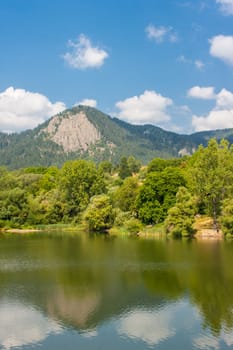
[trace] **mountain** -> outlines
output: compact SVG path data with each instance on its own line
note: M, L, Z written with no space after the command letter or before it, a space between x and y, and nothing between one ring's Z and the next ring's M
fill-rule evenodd
M225 138L233 143L233 129L210 131L195 133L191 135L182 135L167 131L155 126L149 125L133 125L111 117L94 108L85 106L78 106L60 113L34 129L25 131L18 134L10 134L0 133L0 165L4 165L12 169L16 168L32 166L47 166L54 165L61 166L66 160L79 158L88 159L92 159L98 162L105 160L109 160L113 162L118 162L121 157L132 155L146 163L155 157L160 157L164 158L181 156L186 154L190 154L201 144L206 145L210 138L215 137L218 139Z

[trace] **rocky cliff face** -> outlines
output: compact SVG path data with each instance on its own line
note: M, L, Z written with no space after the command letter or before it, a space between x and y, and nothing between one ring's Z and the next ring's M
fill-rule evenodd
M80 150L85 152L91 144L94 144L101 139L101 134L97 129L88 119L85 113L82 111L74 115L66 115L66 117L61 119L59 116L56 116L51 119L47 127L43 131L48 133L51 140L63 147L65 152L72 152Z

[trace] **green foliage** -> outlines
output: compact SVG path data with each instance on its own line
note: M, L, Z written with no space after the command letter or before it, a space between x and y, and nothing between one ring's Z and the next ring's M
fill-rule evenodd
M229 198L222 202L222 210L220 219L221 225L222 230L225 235L232 236L233 234L233 199L231 198Z
M143 226L141 222L137 219L135 218L131 218L125 222L124 225L128 232L132 234L136 234L140 232Z
M47 192L57 187L59 179L59 170L57 167L53 166L47 168L43 175L43 176L40 181L40 189Z
M194 194L198 196L200 205L203 206L207 214L213 217L214 227L217 228L218 217L221 212L221 204L223 200L232 195L233 186L232 188L233 180L233 150L229 147L229 143L225 140L222 140L219 145L215 139L211 139L206 148L200 146L198 150L190 160L188 175L188 179L189 185Z
M89 232L101 232L105 231L110 228L113 224L114 220L114 213L113 208L110 202L110 198L106 195L99 195L92 198L84 214L84 219L87 223Z
M163 221L167 214L168 209L174 205L176 200L176 194L179 187L184 185L185 183L184 179L179 169L173 168L166 168L161 172L152 172L148 174L144 183L140 190L137 200L136 205L138 213L138 217L146 224L154 224Z
M108 173L106 174L111 174L113 167L112 163L109 161L102 161L99 165L99 170L105 174Z
M128 212L124 212L119 209L120 208L115 208L115 216L114 225L119 227L124 225L126 221L130 219L131 217L130 213Z
M176 202L174 206L168 210L168 214L165 220L164 224L165 232L170 234L175 237L186 236L190 236L195 232L193 228L194 220L195 222L196 204L195 199L191 195L185 187L180 187L177 193L176 198Z
M134 213L136 209L135 206L136 197L137 197L139 190L138 180L133 177L129 177L124 180L124 181L122 185L117 189L113 195L113 198L115 206L116 207L120 208L122 211L127 212Z
M134 218L146 224L156 224L161 223L165 220L166 231L174 235L192 235L193 211L193 197L197 200L198 213L204 213L212 216L216 229L221 222L223 231L227 234L233 234L232 210L233 180L233 148L224 140L218 143L213 138L205 149L202 145L192 157L175 160L154 159L148 166L148 172L145 166L138 171L139 163L133 156L121 158L119 171L121 177L113 174L112 165L108 160L96 166L92 161L78 159L66 162L61 169L53 166L47 168L33 166L18 170L10 171L0 166L0 225L7 227L20 227L26 225L40 225L77 223L82 220L84 211L88 208L87 220L92 230L106 230L111 226L115 217L114 225L121 225L125 227L127 222L139 223ZM182 185L188 188L179 190Z
M225 137L232 141L233 130L231 129L198 133L191 135L181 135L163 130L160 128L150 125L131 125L116 118L112 118L102 112L90 107L84 106L77 106L59 114L57 117L60 122L69 116L74 116L81 112L85 113L88 119L97 129L101 135L101 140L94 144L90 144L87 151L78 150L71 152L65 152L62 146L54 142L46 131L49 120L34 129L25 131L19 134L8 134L0 133L0 165L4 165L11 169L15 169L28 167L28 171L43 174L44 167L55 166L61 166L66 161L80 158L84 159L93 160L99 163L103 161L110 161L114 164L119 163L123 154L126 158L134 157L145 164L157 157L163 158L180 157L182 150L188 154L192 154L193 150L197 148L200 143L205 146L210 138L215 137L219 140ZM165 166L174 166L179 160L172 160ZM128 164L131 173L136 171L131 168L131 163ZM158 171L158 169L152 167L151 171Z
M16 188L9 190L0 192L0 220L5 221L11 224L11 226L16 227L20 226L21 225L26 221L27 215L27 202L26 191L17 187Z
M76 217L79 213L85 209L89 202L89 200L92 196L103 193L105 190L105 186L102 174L98 171L94 163L90 161L80 160L70 161L65 163L61 170L60 183L60 188L63 193L64 191L64 198L66 202L66 211L69 217Z
M140 169L142 164L141 165L141 161L137 160L134 156L129 156L127 160L127 164L130 172L132 174L138 173Z
M160 172L164 170L165 168L170 167L179 167L183 163L183 159L181 158L167 159L155 158L148 164L147 171L148 173L151 172L157 171Z
M122 179L124 179L132 175L131 171L128 165L127 159L126 157L122 157L120 161L119 168L119 177Z

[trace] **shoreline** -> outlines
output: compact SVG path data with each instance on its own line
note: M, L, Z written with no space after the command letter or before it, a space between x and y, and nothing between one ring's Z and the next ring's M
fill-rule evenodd
M40 232L42 230L36 229L6 229L8 230L3 230L0 232L5 233L17 233L21 234L28 233Z

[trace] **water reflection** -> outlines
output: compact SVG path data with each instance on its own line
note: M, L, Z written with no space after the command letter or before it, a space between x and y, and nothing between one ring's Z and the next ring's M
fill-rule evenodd
M61 326L56 322L49 318L44 317L40 312L31 307L26 306L21 303L6 300L1 302L0 307L0 344L5 350L10 349L16 347L21 347L26 345L33 344L43 341L50 334L57 334L62 332Z
M117 349L145 349L153 347L167 349L173 348L224 349L233 346L233 253L233 243L207 243L172 241L167 242L97 238L89 239L85 236L76 236L52 237L36 235L32 237L0 237L0 342L4 349L29 345L35 343L43 344L51 338L61 339L50 349L58 349L62 340L69 336L75 341L75 348L96 349L95 342L100 342L100 348L104 350L111 348L113 343Z
M156 345L161 341L173 336L175 334L175 330L172 325L172 315L169 310L161 310L156 312L150 312L142 310L135 310L121 320L118 331L120 335L121 334L125 335L130 338L135 338L141 340L145 342L149 345Z
M203 334L194 338L193 343L194 347L197 349L204 349L202 350L211 349L217 349L215 350L221 349L222 346L232 348L233 344L233 331L229 332L229 331L224 332L224 329L219 336L215 336L207 331L207 334Z
M194 309L190 307L188 302L183 301L176 303L172 303L158 310L143 310L137 309L132 311L126 315L120 320L118 328L118 333L125 336L145 342L147 345L152 346L159 344L159 343L175 336L178 331L190 331L198 320L198 314ZM184 315L186 316L184 320Z

